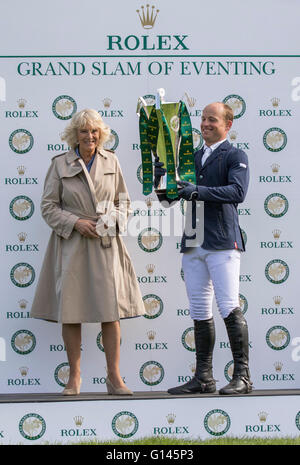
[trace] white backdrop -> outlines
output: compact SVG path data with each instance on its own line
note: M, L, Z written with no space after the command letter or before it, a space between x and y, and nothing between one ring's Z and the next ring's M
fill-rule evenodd
M168 101L184 100L191 114L196 146L201 146L200 122L202 109L213 100L226 101L234 107L236 117L228 139L248 154L251 172L251 182L246 201L239 207L240 223L245 235L247 251L242 257L240 284L241 304L249 325L250 339L250 365L254 387L260 389L299 388L296 338L300 336L297 287L299 267L297 258L299 221L298 209L299 149L297 145L300 107L296 77L300 75L296 23L300 9L297 1L256 1L245 7L239 1L217 2L210 6L197 1L187 2L160 0L153 3L153 20L142 24L143 14L147 20L147 6L138 1L111 1L107 3L69 1L44 3L39 9L33 0L25 2L12 1L2 7L0 55L1 189L1 230L0 393L59 392L66 381L67 363L60 326L28 318L37 280L50 231L40 216L39 206L44 178L52 157L68 149L59 137L74 111L90 107L97 109L114 132L109 145L118 155L133 203L134 214L129 225L130 236L124 237L138 276L148 315L131 321L122 321L121 371L128 386L137 391L164 390L191 378L195 364L192 322L189 316L179 252L180 232L175 235L167 233L170 218L176 213L176 225L183 221L183 208L179 204L172 210L165 210L156 202L155 193L144 198L140 178L141 161L136 106L139 95L151 99L159 87L165 88ZM83 325L82 363L83 391L105 391L105 358L101 348L100 325ZM215 310L217 335L214 358L215 376L220 387L226 384L232 368L231 354L223 322ZM146 247L141 244L148 227L155 228L152 242Z

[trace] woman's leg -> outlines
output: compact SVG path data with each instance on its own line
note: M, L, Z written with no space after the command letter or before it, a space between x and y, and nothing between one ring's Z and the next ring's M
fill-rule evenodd
M117 388L125 386L120 374L119 366L120 360L120 321L115 321L111 322L102 322L102 340L104 348L106 358L107 368L107 374L112 384Z
M80 383L80 368L81 346L81 324L62 324L62 335L66 348L67 354L70 370L69 380L65 388L75 388L79 387Z

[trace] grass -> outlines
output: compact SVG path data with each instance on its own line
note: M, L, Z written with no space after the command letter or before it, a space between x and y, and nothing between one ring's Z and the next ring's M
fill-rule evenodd
M90 440L64 443L56 442L51 444L47 441L38 444L41 446L45 445L48 446L58 446L65 445L69 446L73 445L90 446L158 446L186 446L184 447L201 445L216 446L236 445L255 446L261 446L265 445L274 446L285 446L300 445L300 435L295 437L276 437L272 438L264 437L260 438L256 437L234 437L230 436L207 439L181 439L173 437L160 436L146 437L138 439L133 439L129 440L119 439L105 441L95 440ZM22 443L14 445L24 445Z
M162 437L147 437L128 441L119 439L114 441L96 441L78 442L77 445L154 445L181 445L185 446L192 445L259 445L257 446L266 445L300 445L300 436L296 437L261 438L244 437L240 438L227 436L227 437L209 439L205 440L197 439L181 439L169 437L170 438Z

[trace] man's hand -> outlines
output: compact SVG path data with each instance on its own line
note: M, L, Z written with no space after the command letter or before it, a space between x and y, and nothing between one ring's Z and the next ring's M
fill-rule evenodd
M191 183L184 181L180 181L179 180L178 185L182 187L182 188L178 190L178 198L181 199L181 198L185 200L196 200L198 196L198 193L197 186Z
M89 220L82 219L78 219L74 225L74 229L78 231L82 236L89 238L99 238L98 234L96 232L96 222Z
M161 177L165 175L166 173L166 169L161 167L165 164L161 162L159 162L159 157L156 157L154 164L154 188L157 188L160 182Z

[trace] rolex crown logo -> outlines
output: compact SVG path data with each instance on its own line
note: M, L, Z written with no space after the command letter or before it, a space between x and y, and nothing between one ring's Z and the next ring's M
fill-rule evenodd
M109 108L111 106L112 100L109 98L104 98L103 100L103 104L105 108Z
M192 97L190 97L185 91L185 95L187 100L188 105L190 108L194 107L196 102L196 98Z
M23 166L18 166L17 169L19 175L22 176L26 173L25 172L26 168Z
M142 25L144 29L150 29L154 26L159 10L155 10L155 6L152 6L150 11L150 5L148 4L147 3L146 8L144 6L140 6L142 11L138 10L136 10L139 16Z
M189 365L189 366L192 373L194 374L196 370L196 363L194 362Z
M83 419L85 419L81 416L75 416L73 419L75 423L76 426L81 426L83 422Z
M25 309L27 307L27 303L28 303L25 299L21 299L18 303L19 303L19 306L21 309Z
M29 369L27 368L29 367L21 367L19 368L21 375L21 376L25 377L27 374Z
M239 134L235 131L230 131L229 135L230 139L230 140L235 141L237 138L237 134Z
M261 422L266 422L268 414L268 413L261 411L263 412L260 412L258 413L259 419Z
M166 416L166 417L169 424L173 424L175 421L176 415L172 413L171 413Z
M21 109L25 107L26 103L27 103L25 99L22 98L18 100L17 103L19 108Z
M145 202L146 202L147 207L150 208L151 208L153 201L154 200L150 197L148 197Z
M272 171L274 173L278 173L279 171L280 165L279 165L275 163L271 165Z
M147 335L149 340L151 341L155 339L155 335L156 335L155 331L151 331L153 330L149 331L148 330Z
M274 96L271 100L271 102L273 106L274 107L278 107L279 105L280 99L275 97Z
M283 364L282 362L276 362L274 363L275 371L277 372L281 372Z
M282 301L282 297L280 296L275 296L274 295L273 300L276 305L280 305L281 301Z
M274 239L276 239L280 238L281 232L280 230L276 229L272 231Z
M21 242L25 242L27 235L26 233L22 232L21 231L18 235L19 241Z
M149 274L153 274L153 273L155 269L155 265L153 264L148 264L146 267L147 270Z

